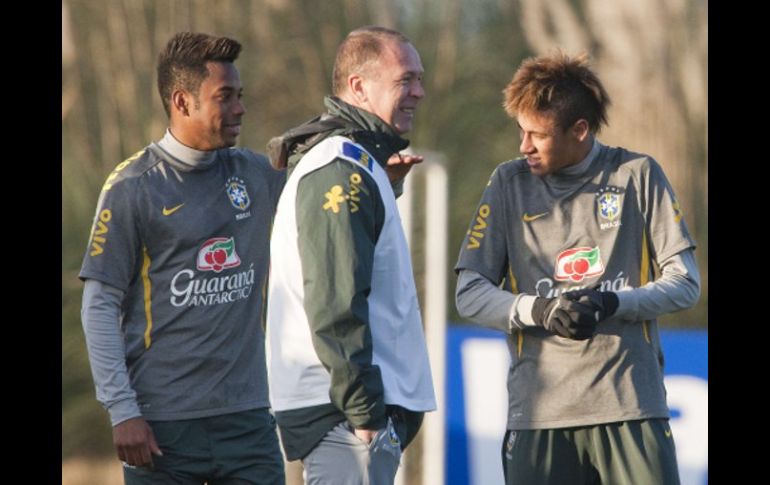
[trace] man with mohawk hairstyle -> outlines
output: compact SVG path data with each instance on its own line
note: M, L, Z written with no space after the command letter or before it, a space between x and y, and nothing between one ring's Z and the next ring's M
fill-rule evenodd
M583 55L573 58L561 53L525 60L504 90L504 109L518 124L522 157L499 165L491 176L458 256L456 301L459 314L479 324L506 332L511 359L508 377L509 402L507 428L502 448L502 465L507 484L679 484L679 477L663 379L663 358L655 317L694 306L699 296L699 276L694 254L694 244L673 191L658 163L649 156L601 144L595 137L601 125L607 123L608 94ZM661 274L655 280L653 266L657 265Z

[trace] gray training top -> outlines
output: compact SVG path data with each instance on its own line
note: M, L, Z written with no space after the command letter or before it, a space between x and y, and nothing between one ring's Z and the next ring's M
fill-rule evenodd
M650 157L597 143L587 161L543 178L532 175L524 158L503 163L493 172L463 244L455 270L472 270L510 293L552 297L568 290L599 285L601 290L623 293L644 286L653 279L653 261L663 265L694 246L675 196L659 165ZM626 316L638 313L625 311L599 324L595 337L579 342L550 334L545 329L512 321L515 332L507 338L512 362L508 378L509 406L508 429L547 429L668 416L663 383L663 358L655 320L632 320Z
M105 305L84 300L83 321L99 401L109 409L114 424L129 417L133 394L142 416L151 420L176 420L218 415L269 406L264 352L263 301L268 268L270 223L286 175L273 169L265 157L244 149L223 149L212 152L200 152L181 145L168 131L165 137L118 165L107 179L98 202L94 224L79 278L99 281L106 290L102 303L121 295L119 325L125 352L104 352L119 324L105 328L103 318ZM123 417L115 417L112 407L122 408ZM130 379L130 390L125 384L125 371Z

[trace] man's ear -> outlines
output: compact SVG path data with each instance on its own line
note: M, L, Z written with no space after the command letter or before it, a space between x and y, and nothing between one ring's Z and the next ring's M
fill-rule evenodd
M586 119L581 118L574 123L571 129L573 135L577 141L582 142L590 135L590 126Z
M189 111L191 104L191 98L190 94L186 91L180 89L176 90L172 93L171 101L172 101L171 105L173 111L177 111L179 113L183 116L189 116Z
M348 89L352 97L360 104L366 103L368 99L364 78L358 74L349 74L347 81Z

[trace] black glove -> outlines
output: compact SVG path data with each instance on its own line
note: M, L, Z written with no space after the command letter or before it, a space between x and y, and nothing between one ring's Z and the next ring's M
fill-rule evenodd
M537 297L532 307L532 317L535 323L543 327L550 332L563 337L576 340L584 340L590 338L594 333L597 322L594 309L589 305L577 301L573 301L562 295L556 298L547 298Z
M593 310L597 323L602 321L613 315L617 309L619 304L619 300L617 296L614 292L602 292L598 291L594 288L586 288L584 289L567 292L563 294L569 300L590 306Z

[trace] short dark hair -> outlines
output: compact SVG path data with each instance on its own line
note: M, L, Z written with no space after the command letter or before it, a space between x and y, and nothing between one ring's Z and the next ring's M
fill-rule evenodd
M241 44L235 40L225 37L216 37L202 33L180 32L173 36L159 55L157 68L158 84L158 89L166 114L170 116L171 97L174 90L180 88L189 91L197 97L202 82L208 75L206 63L212 61L233 63L237 58L241 49Z
M611 102L609 96L598 77L589 67L587 54L583 53L571 58L560 50L550 55L525 59L503 91L504 97L503 106L508 115L514 119L519 112L545 112L553 114L558 125L564 130L582 118L586 119L592 133L598 132L601 124L607 125L607 109Z
M338 48L333 69L332 90L335 95L339 96L345 91L348 77L351 73L361 73L367 70L369 64L375 61L380 57L384 43L388 40L411 44L410 40L403 34L394 30L379 26L365 26L350 32Z

